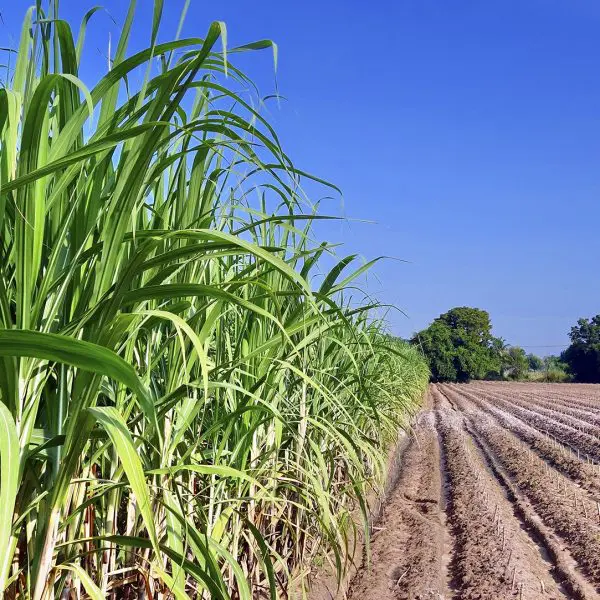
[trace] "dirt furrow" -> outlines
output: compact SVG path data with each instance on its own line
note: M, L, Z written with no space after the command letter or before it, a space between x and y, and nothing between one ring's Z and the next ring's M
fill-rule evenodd
M596 463L600 462L600 441L595 437L591 436L563 423L548 418L540 414L533 410L518 406L505 399L486 394L485 400L520 419L543 433L550 434L565 444L571 447L578 453L580 458L593 460Z
M597 466L580 459L572 449L595 449L595 419L588 420L584 433L566 424L584 417L580 408L571 409L562 402L553 407L549 399L553 395L567 398L571 388L482 383L473 385L432 385L424 409L414 427L413 435L403 455L399 479L374 530L369 564L364 564L352 582L348 596L352 600L496 600L514 598L521 600L600 600L600 474ZM600 408L600 390L579 390L591 402L598 395Z
M450 404L461 409L460 413L454 412L439 418L443 438L442 451L446 456L453 484L451 493L453 508L462 506L462 514L450 510L451 523L459 530L454 532L458 544L453 570L458 580L455 586L460 590L458 598L494 598L515 596L527 599L548 598L567 598L571 596L564 587L546 547L540 543L537 533L527 523L513 504L513 500L488 464L478 445L474 444L468 429L469 417L462 410L464 406L457 397L445 397Z
M595 391L596 386L583 386L575 384L568 384L565 391L555 389L561 384L548 384L514 383L506 385L500 385L488 382L478 382L469 385L470 389L501 394L510 398L517 396L532 399L543 399L555 404L562 404L571 407L575 407L596 413L600 410L600 390Z
M577 485L551 468L523 445L515 436L485 420L473 420L473 429L486 443L518 488L529 500L545 524L562 538L582 569L597 589L600 585L600 529L597 524L596 503L584 497L583 491Z
M530 447L539 457L590 492L596 499L600 500L600 470L598 466L585 462L578 458L571 447L537 430L517 417L502 410L476 394L463 392L460 396L466 404L464 407L467 412L474 414L481 411L492 418L504 428L509 430ZM457 393L450 388L441 388L448 395L452 396Z
M600 426L600 402L586 401L572 394L543 393L537 386L530 386L523 388L516 383L505 388L498 386L485 386L478 383L468 386L473 391L492 394L510 402L523 403L528 406L538 406L571 416Z
M506 491L507 497L511 502L515 514L522 522L532 539L537 543L541 553L549 558L554 567L549 571L560 588L569 594L567 595L578 600L598 600L599 596L594 588L577 570L577 564L569 551L565 549L559 538L542 521L529 501L514 484L485 441L469 427L470 432L486 459L491 470ZM544 589L541 583L540 592Z
M587 409L576 406L573 402L560 397L551 397L553 398L542 397L537 394L529 393L522 396L529 405L539 406L574 418L596 427L600 426L600 413L596 410Z
M554 407L549 407L530 398L516 396L508 397L499 394L495 394L496 398L501 399L521 408L534 411L550 420L556 421L598 439L598 429L594 424L583 420L579 417L568 414Z
M535 545L521 528L509 503L496 483L485 470L477 451L458 420L440 417L440 429L449 472L451 487L449 514L452 531L456 541L456 553L450 569L455 578L454 585L458 592L457 597L463 600L508 598L512 596L532 600L539 598L568 598L551 575L552 566L546 562Z
M413 599L436 600L448 598L444 578L443 559L445 543L444 527L441 514L441 489L439 445L432 412L425 412L415 427L414 437L404 454L401 473L396 487L385 507L371 545L371 565L364 565L352 583L349 597L361 600Z

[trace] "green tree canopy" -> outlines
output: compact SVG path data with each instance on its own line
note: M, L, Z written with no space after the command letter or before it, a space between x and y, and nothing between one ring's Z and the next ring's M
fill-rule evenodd
M476 308L464 307L456 307L441 315L426 329L418 333L412 338L411 343L419 345L427 358L434 381L453 381L464 382L473 379L482 379L490 373L498 372L499 366L498 358L493 346L496 342L491 333L491 322L488 312Z
M550 355L543 358L543 367L545 371L556 369L563 369L563 370L567 368L567 364L562 360L560 356L554 355Z
M577 325L571 328L570 336L571 344L563 353L561 358L567 365L569 370L576 381L592 383L600 382L600 315L597 315L590 319L582 318L578 320Z
M510 346L502 358L502 368L503 374L512 379L516 380L524 378L529 369L529 360L523 348L516 346Z
M529 369L533 371L539 371L543 369L544 363L543 359L536 355L532 353L527 355L528 365L529 363Z
M429 364L433 381L457 381L457 371L454 362L455 349L452 339L452 333L450 327L445 323L439 320L435 320L429 327L416 335L411 342L417 344L419 344Z

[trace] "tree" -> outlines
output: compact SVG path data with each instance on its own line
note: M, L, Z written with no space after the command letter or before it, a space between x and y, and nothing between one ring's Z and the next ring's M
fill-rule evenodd
M509 346L504 338L496 337L492 337L491 342L491 352L495 363L493 371L498 373L498 379L504 379L505 376L504 371L507 359L506 358Z
M529 361L524 349L517 346L510 346L504 356L504 361L502 365L503 369L503 373L507 375L511 379L517 380L523 378L529 369Z
M432 380L437 381L457 381L457 373L454 363L454 347L452 341L451 329L446 323L436 320L425 330L415 335L410 343L418 344L428 361L431 373Z
M412 338L411 343L419 345L428 360L434 381L457 381L462 382L486 377L490 372L496 372L499 365L496 354L492 348L494 339L491 333L491 324L488 312L479 309L467 307L457 307L441 315L426 329L418 333Z
M447 324L458 338L478 343L486 346L491 341L491 323L489 315L487 312L479 309L467 307L459 307L452 309L446 313L442 314L438 319Z
M560 356L550 355L543 358L543 367L545 371L553 370L558 369L566 370L567 364L563 361L562 361Z
M529 363L529 369L533 371L539 371L543 369L544 365L544 361L538 356L532 353L527 355L528 365Z
M578 320L577 325L571 328L570 336L571 344L561 355L561 360L566 363L570 372L576 381L582 382L593 383L600 382L600 315L597 315L590 319L582 318Z
M562 382L569 381L570 377L567 372L568 368L567 364L561 360L560 356L550 355L543 358L543 380L547 382Z
M494 356L497 362L497 369L501 379L509 378L515 380L524 378L529 368L529 360L523 349L517 346L509 346L503 338L492 338L491 348Z

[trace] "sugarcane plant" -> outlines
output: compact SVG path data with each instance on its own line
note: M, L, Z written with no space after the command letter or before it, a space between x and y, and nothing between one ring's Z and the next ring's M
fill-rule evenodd
M357 301L353 288L372 263L360 264L355 255L333 260L331 245L313 240L313 223L322 217L303 191L303 181L329 185L295 168L265 117L258 91L231 59L238 53L269 49L276 59L276 46L267 40L227 49L225 24L213 23L204 37L158 41L163 1L156 0L148 48L128 56L128 43L134 23L135 1L131 3L106 74L90 87L79 76L86 28L96 9L86 14L77 36L59 14L57 0L43 6L41 0L25 14L19 46L8 54L0 94L0 588L7 598L244 598L281 596L306 579L316 555L331 561L340 577L346 567L350 535L370 489L383 481L386 446L419 402L428 372L416 351L385 336L373 302ZM322 273L323 256L334 267Z

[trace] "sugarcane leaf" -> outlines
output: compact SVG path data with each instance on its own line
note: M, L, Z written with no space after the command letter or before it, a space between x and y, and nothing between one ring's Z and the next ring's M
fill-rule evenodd
M80 579L84 589L89 597L93 600L104 600L105 596L101 589L97 586L90 576L87 571L78 564L74 562L72 563L60 564L55 567L56 570L62 570L71 571L76 577Z
M141 462L126 423L115 407L96 407L88 409L89 413L102 425L111 439L137 501L142 518L147 529L150 540L157 551L158 549L158 540L155 525L150 492Z
M149 392L138 377L133 367L111 350L100 345L58 334L45 333L29 330L15 330L0 330L0 356L8 356L27 357L62 363L87 371L93 372L116 380L127 386L136 394L145 413L154 422L155 409Z
M0 547L5 549L0 560L0 593L4 590L7 583L11 562L11 554L7 550L11 545L13 514L18 489L20 468L19 467L19 441L16 426L12 415L4 403L0 399L0 528Z

